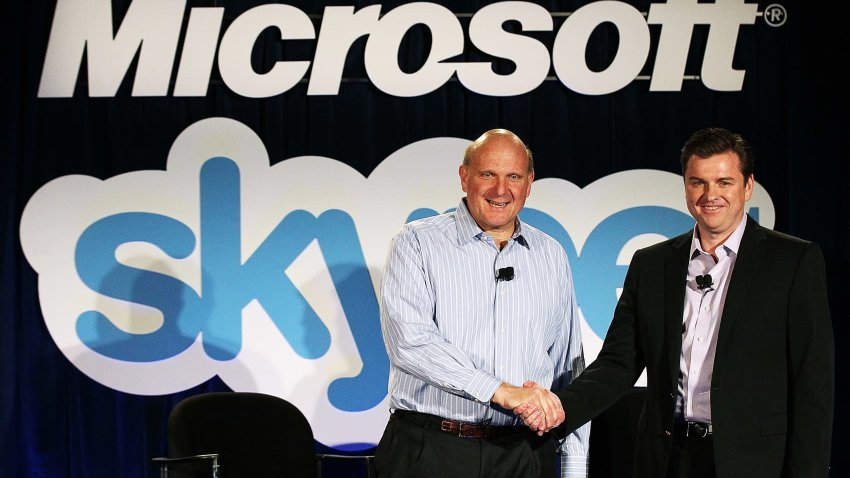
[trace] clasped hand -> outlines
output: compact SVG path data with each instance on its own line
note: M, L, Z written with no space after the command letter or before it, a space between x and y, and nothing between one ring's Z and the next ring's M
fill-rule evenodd
M505 409L509 409L522 418L524 424L541 436L561 424L565 418L565 414L559 398L551 391L532 381L528 381L520 387L503 383L493 396L493 401Z

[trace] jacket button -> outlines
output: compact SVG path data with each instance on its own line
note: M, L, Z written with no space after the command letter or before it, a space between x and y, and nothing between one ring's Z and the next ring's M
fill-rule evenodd
M665 430L664 434L665 434L666 437L671 437L672 435L672 434L669 430Z

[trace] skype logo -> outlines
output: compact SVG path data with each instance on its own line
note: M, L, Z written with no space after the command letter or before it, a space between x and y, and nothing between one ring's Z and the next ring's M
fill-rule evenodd
M116 390L143 395L167 394L190 388L217 375L234 390L256 391L285 397L303 410L312 424L317 440L328 446L355 449L377 444L388 416L387 382L389 366L380 331L378 304L380 276L391 236L408 220L455 208L462 194L456 170L469 139L435 138L413 143L388 156L367 178L343 163L326 157L294 157L272 165L261 139L245 125L231 119L213 118L196 122L179 135L170 149L166 171L136 171L104 180L75 175L54 179L35 193L24 210L19 233L26 258L39 275L39 298L45 322L54 341L72 363L91 378ZM631 254L635 249L683 232L694 225L685 207L681 175L651 170L633 170L606 176L582 189L565 180L549 178L536 181L521 218L554 236L567 249L575 279L588 361L595 357L610 320ZM766 227L773 226L774 210L768 194L757 184L748 209Z

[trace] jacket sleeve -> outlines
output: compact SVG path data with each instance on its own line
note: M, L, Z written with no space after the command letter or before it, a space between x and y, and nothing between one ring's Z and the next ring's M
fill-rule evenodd
M828 302L824 259L820 248L815 244L810 244L802 255L793 280L789 296L788 334L790 389L790 408L788 441L785 468L785 477L828 477L833 419L834 395L834 340Z

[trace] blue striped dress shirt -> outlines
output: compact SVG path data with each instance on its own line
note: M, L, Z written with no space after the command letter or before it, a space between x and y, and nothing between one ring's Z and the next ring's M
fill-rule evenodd
M520 386L528 379L557 390L571 382L584 368L580 325L569 263L561 245L547 234L519 220L514 234L502 250L477 225L462 201L455 211L407 223L393 238L382 279L381 326L391 365L390 385L391 409L411 410L457 420L476 422L489 420L491 424L525 426L512 412L491 404L490 400L502 382ZM561 446L562 476L586 476L589 424L565 438ZM497 270L512 266L516 276L511 280L496 280Z

